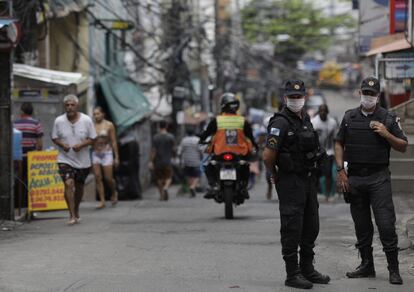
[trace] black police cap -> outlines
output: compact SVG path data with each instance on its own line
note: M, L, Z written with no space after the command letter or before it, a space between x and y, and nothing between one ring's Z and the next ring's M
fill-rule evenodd
M303 81L299 80L288 80L285 84L285 96L298 95L306 95L306 89Z
M370 91L376 94L378 94L380 91L380 85L379 80L374 77L368 77L363 80L361 84L361 91Z

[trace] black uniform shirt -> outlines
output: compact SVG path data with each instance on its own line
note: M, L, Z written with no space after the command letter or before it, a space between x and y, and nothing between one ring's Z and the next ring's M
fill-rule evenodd
M392 113L388 112L388 114L392 117L392 121L391 125L387 125L387 128L390 133L396 137L407 141L407 138L404 133L400 125L399 118ZM353 110L348 110L345 114L336 137L335 140L346 144L345 137L347 127L350 122L351 116L351 111ZM368 116L365 116L360 109L357 112L360 118L366 119L370 121L377 121L379 120L377 116L380 107L377 107L373 114L369 114Z
M286 137L290 136L294 134L287 119L281 116L276 116L270 120L267 130L266 148L278 151L288 152L288 146L285 142ZM301 114L305 117L302 119L296 114L291 111L286 107L284 107L281 112L289 116L294 124L295 128L299 129L303 127L304 124L310 124L309 127L312 127L309 116L304 112Z

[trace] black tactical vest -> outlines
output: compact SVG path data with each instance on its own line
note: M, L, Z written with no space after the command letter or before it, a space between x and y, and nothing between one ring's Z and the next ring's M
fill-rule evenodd
M371 120L364 117L359 113L360 109L356 107L356 109L351 110L346 126L344 149L344 160L351 164L364 164L389 165L390 147L389 143L382 137L371 129L370 124L371 121L378 121L384 124L388 130L392 119L386 110L380 107L375 113Z
M308 118L299 128L290 117L282 111L283 112L276 113L273 118L280 116L286 119L289 123L289 128L285 137L284 143L279 151L277 164L280 170L284 172L290 172L301 173L315 168L318 153L319 145L317 134Z

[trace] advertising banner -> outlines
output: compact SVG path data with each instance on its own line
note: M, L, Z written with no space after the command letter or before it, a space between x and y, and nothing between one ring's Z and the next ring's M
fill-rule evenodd
M408 16L408 6L407 0L390 0L390 32L391 34L401 32L405 32L408 28L408 22L407 24Z
M29 207L28 205L29 212L60 210L67 209L67 205L64 198L64 185L58 172L57 158L58 152L56 151L34 151L28 153L28 181Z

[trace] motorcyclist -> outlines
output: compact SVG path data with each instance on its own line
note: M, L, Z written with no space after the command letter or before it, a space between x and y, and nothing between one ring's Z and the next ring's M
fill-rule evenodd
M254 147L257 151L258 147L255 142L250 124L245 119L245 118L237 113L240 103L234 94L230 93L224 93L221 98L220 104L221 110L221 114L211 120L206 129L200 136L200 143L204 143L207 138L213 136L207 151L213 155L220 155L226 152L230 152L241 156L244 160L248 159L252 152ZM205 171L210 187L204 198L208 199L212 199L216 197L219 189L217 177L216 168L210 164L207 164ZM247 166L246 169L241 168L240 175L240 179L241 189L245 199L249 198L247 187L249 176L249 170Z

